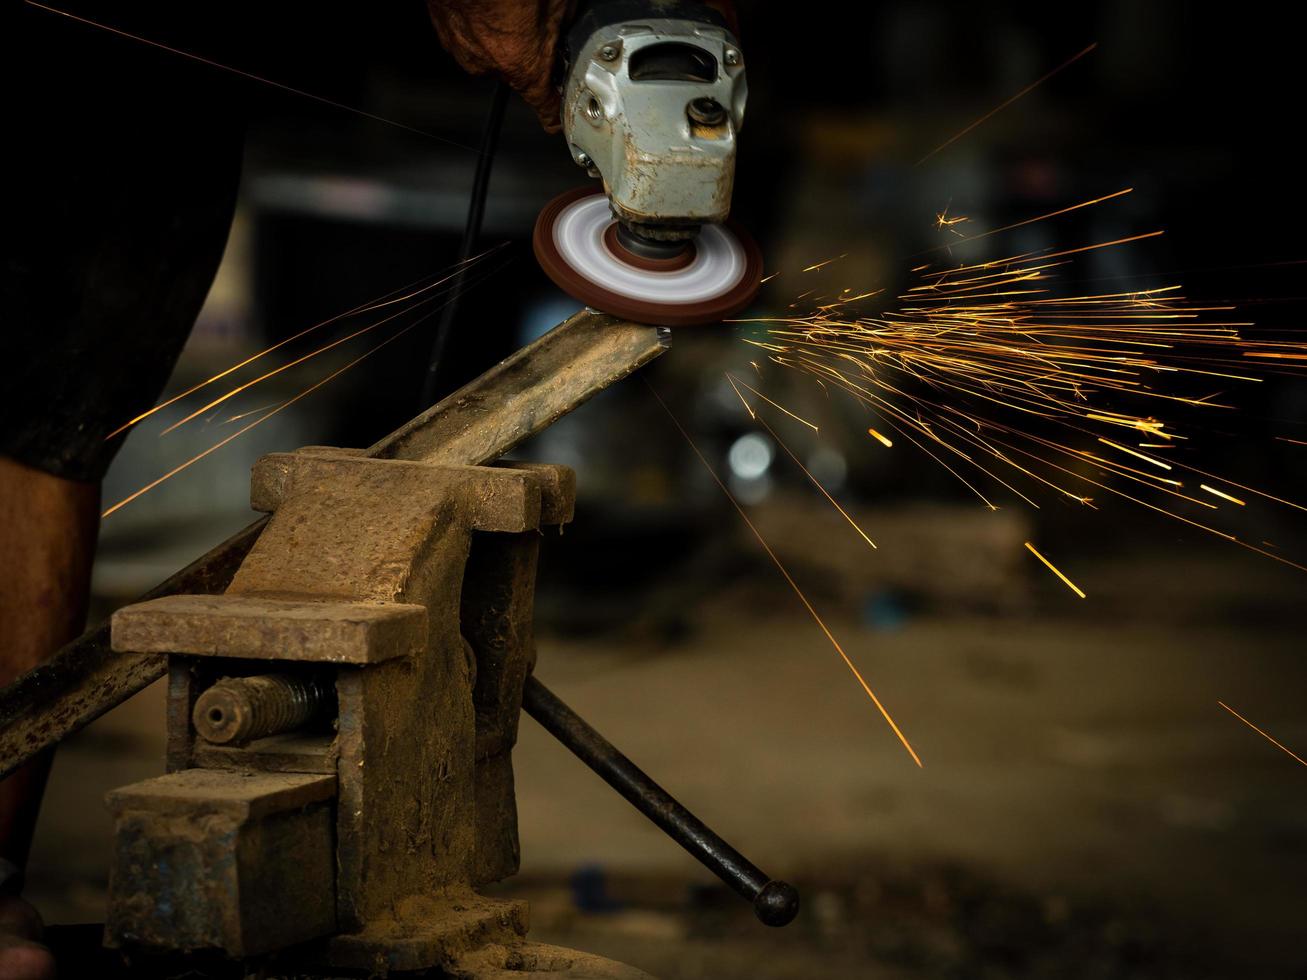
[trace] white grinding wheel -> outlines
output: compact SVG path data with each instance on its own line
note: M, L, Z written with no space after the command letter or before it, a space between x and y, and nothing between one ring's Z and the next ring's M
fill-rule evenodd
M550 202L538 217L533 237L534 251L543 269L560 288L586 305L638 322L675 326L717 322L742 310L756 294L761 278L761 255L752 240L732 223L705 226L684 254L671 259L648 259L627 251L615 237L616 225L604 193L584 188L567 192Z

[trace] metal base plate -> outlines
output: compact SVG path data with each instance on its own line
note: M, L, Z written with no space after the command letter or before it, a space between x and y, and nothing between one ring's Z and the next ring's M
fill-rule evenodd
M554 198L540 213L533 234L534 253L547 275L565 292L590 307L640 323L680 326L717 322L742 310L756 295L762 275L762 256L753 239L733 222L704 226L693 244L692 258L671 268L650 268L650 263L613 244L617 237L610 232L615 224L604 193L590 188L579 188Z

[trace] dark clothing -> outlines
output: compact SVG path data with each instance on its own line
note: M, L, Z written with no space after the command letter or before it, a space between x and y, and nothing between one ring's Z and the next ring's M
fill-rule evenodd
M4 201L0 242L0 454L70 480L99 481L124 437L107 435L154 404L163 389L216 273L228 233L238 185L243 139L240 93L220 72L23 4L9 4L0 24L8 92L19 93L7 110L3 176Z

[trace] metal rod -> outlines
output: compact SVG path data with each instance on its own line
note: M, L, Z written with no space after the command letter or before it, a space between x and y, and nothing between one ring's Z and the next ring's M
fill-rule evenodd
M768 877L694 815L532 676L527 678L523 692L523 709L629 802L730 887L752 903L757 917L768 926L784 926L794 919L799 909L799 894L791 884Z
M583 310L369 448L365 456L471 465L489 463L614 383L663 353L669 346L667 330L628 322ZM0 690L0 778L9 773L47 747L58 743L161 677L168 667L162 655L124 655L111 652L108 622L95 626L43 663ZM141 601L179 593L218 594L225 590L269 518L262 517L147 593Z
M670 345L670 332L665 328L640 325L585 310L506 359L366 450L369 457L471 465L482 465L501 456L532 435L538 433L594 395L661 355Z

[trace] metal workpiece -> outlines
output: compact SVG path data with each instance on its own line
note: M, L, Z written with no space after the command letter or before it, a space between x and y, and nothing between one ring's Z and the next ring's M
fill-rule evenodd
M628 2L594 6L610 14L582 20L570 37L561 115L569 150L577 164L601 177L615 217L648 237L681 239L693 236L701 224L722 222L729 215L736 156L736 137L743 124L748 89L739 45L711 11L699 4L641 4Z
M771 879L667 792L534 677L528 677L523 688L522 708L629 802L731 888L752 903L756 916L766 925L777 927L790 923L798 913L800 902L797 890L787 882Z
M334 698L331 684L314 675L265 674L243 677L225 677L200 694L191 717L197 734L208 743L243 745L258 738L295 731L325 717L332 709Z
M397 459L429 459L469 465L488 463L546 427L593 396L665 352L670 343L668 331L624 321L602 314L583 310L376 444L364 454ZM47 661L0 690L0 776L7 775L40 752L76 732L165 674L167 658L159 655L124 656L111 652L107 621L87 631ZM223 592L269 520L263 516L143 596L142 600L183 593L214 594Z
M364 455L375 458L481 465L495 460L602 391L664 353L671 345L670 331L660 327L644 325L587 310L573 316L369 448Z

